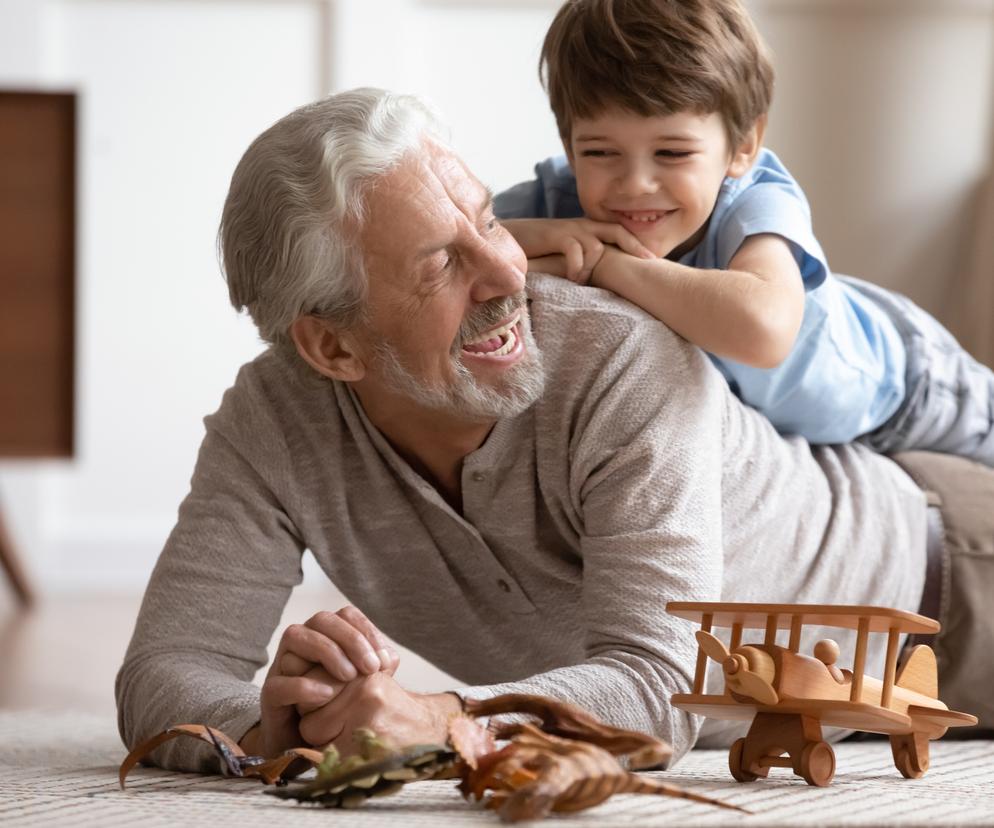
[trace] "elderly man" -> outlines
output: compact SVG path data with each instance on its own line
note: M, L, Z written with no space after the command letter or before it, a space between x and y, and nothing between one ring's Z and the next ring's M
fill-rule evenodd
M970 589L989 594L993 525L988 509L950 511L963 545L977 548L969 585L965 557L935 545L937 574L927 579L926 495L899 465L858 445L811 449L802 439L784 439L759 415L738 402L704 354L634 307L606 293L527 272L524 254L494 218L489 193L445 144L429 112L415 99L367 89L331 97L292 113L255 139L235 171L220 230L225 267L234 306L247 308L271 348L242 369L207 426L192 486L151 580L117 687L121 733L129 746L176 722L207 722L238 738L249 752L271 755L293 745L343 740L359 725L373 725L398 742L439 740L462 697L512 691L542 693L578 703L617 725L656 733L682 754L701 736L701 721L670 706L670 694L689 689L697 650L689 625L664 613L668 599L871 604L917 610L935 594L957 637L938 642L947 701L991 721L991 706L957 672L953 646L976 648L990 681L991 624L973 617ZM261 690L251 684L292 587L301 580L300 558L306 548L356 606L287 628ZM397 661L380 630L470 685L452 693L414 694L391 678ZM961 480L991 503L992 474L960 459L908 459L939 490ZM172 742L154 756L166 768L210 770L210 752L196 743ZM728 735L709 722L703 734L718 743Z

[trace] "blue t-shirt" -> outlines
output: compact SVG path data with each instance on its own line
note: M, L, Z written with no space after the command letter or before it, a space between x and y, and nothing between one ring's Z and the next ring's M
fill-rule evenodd
M844 443L876 429L889 419L904 398L906 353L902 339L887 313L870 299L830 272L824 252L813 233L809 206L803 192L773 152L763 148L752 168L744 176L724 180L702 241L679 259L680 263L702 269L725 269L747 237L768 232L786 238L797 262L805 288L805 305L802 325L790 355L774 369L756 368L710 355L736 394L745 402L763 412L782 434L799 434L813 443ZM547 159L535 167L537 179L516 185L496 197L495 208L499 218L582 218L575 178L565 156Z

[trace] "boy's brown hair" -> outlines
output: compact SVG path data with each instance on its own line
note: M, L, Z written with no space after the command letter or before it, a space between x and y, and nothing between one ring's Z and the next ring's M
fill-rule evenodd
M540 59L540 73L565 146L569 147L573 121L579 117L593 117L614 106L645 116L657 116L689 111L704 115L717 112L722 116L731 147L737 146L756 120L768 111L772 97L774 73L764 43L740 0L568 0L557 14L545 38Z

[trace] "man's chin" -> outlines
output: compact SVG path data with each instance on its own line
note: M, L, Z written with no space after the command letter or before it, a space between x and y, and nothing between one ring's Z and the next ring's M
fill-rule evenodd
M477 358L469 365L461 353L452 360L453 374L444 385L428 385L407 369L392 349L381 345L379 359L385 385L394 393L420 408L475 422L488 422L522 413L539 399L544 389L545 376L538 351L526 327L520 351L513 359L499 367L493 363L487 368L477 364L488 357Z

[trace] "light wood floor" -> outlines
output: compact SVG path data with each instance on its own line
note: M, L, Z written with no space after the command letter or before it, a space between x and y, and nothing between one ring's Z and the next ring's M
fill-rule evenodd
M80 594L45 597L27 612L17 608L5 583L0 580L0 710L67 710L108 714L114 714L114 679L128 645L141 599L141 594ZM302 622L320 609L338 609L345 601L329 587L325 592L311 588L297 591L292 595L270 646L270 656L284 627L293 622ZM418 691L437 691L457 686L456 682L414 654L400 648L401 663L397 676L404 686Z

